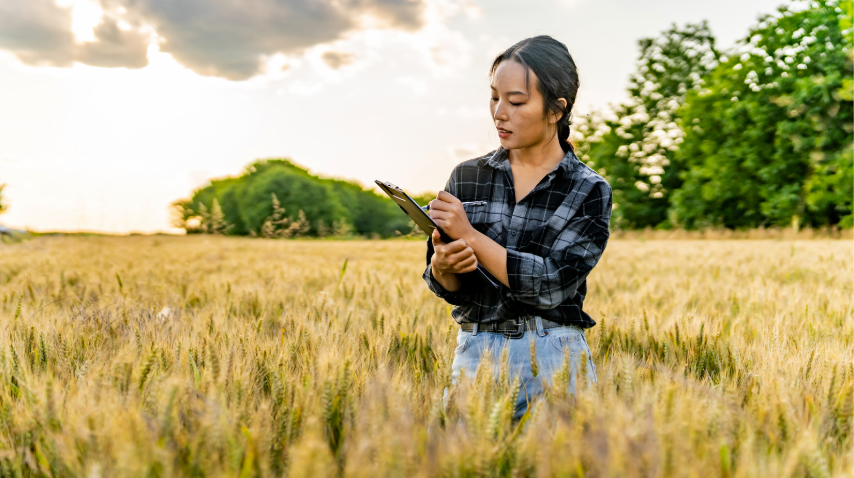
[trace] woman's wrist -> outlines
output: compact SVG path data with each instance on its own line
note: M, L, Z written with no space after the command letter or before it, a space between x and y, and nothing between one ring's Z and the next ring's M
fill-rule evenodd
M466 244L470 247L477 253L477 248L481 242L481 238L485 236L484 235L472 227L469 233L462 237Z
M431 271L434 277L440 284L444 288L450 292L455 292L461 288L461 283L456 273L444 273L434 266L434 265L431 261Z

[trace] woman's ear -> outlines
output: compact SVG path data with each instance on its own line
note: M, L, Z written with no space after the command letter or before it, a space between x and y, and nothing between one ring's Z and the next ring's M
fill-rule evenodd
M555 112L551 115L550 122L553 123L557 123L563 115L563 110L565 110L567 106L567 102L565 98L558 98L558 102L560 103L562 107L560 112Z

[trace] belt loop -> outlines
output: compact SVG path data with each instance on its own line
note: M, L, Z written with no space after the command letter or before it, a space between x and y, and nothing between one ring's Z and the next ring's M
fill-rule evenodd
M535 319L537 335L541 337L545 336L545 333L542 322L542 318L540 316L536 316Z
M475 322L473 325L473 329L472 336L476 336L478 334L479 324L480 323Z

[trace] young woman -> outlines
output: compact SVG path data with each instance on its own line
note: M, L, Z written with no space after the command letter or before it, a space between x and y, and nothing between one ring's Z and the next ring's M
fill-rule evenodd
M581 308L587 292L586 278L599 259L607 243L612 203L611 185L577 158L568 140L571 115L579 84L577 69L565 45L546 35L522 40L495 58L490 71L491 85L490 111L502 146L484 156L463 162L454 168L445 187L429 205L430 216L453 241L442 243L437 230L428 241L427 264L423 277L431 291L454 306L452 317L460 324L452 369L455 384L463 368L472 377L486 350L492 348L496 375L503 347L507 349L511 375L520 379L515 418L523 416L529 402L543 391L542 380L551 381L564 362L564 349L568 349L571 365L570 392L574 392L579 366L587 366L586 378L593 383L597 377L584 330L596 324ZM479 263L502 284L496 289L485 285L473 272ZM533 377L531 360L531 340L536 352L539 376Z

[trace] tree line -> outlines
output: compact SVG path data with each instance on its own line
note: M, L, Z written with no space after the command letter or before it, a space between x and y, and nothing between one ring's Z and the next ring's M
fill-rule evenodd
M852 94L852 1L795 2L761 18L730 51L720 52L706 22L673 27L658 37L640 40L640 57L628 88L629 102L578 119L573 127L580 158L611 182L614 194L613 226L623 229L654 227L659 229L722 227L734 229L777 226L852 227L852 201L854 177Z
M852 0L797 1L761 18L733 48L721 52L706 22L674 26L657 37L640 40L637 70L630 76L627 102L574 119L571 138L580 159L608 180L614 191L612 229L674 229L778 227L851 227L854 190L854 108ZM187 200L175 202L179 225L190 233L199 232L278 237L359 235L373 237L419 234L414 225L389 198L345 180L318 178L286 158L253 162L239 177L214 180ZM434 192L415 198L421 205L436 197Z
M317 177L289 159L269 159L257 161L247 166L239 177L212 180L209 185L195 191L191 198L173 203L177 215L175 225L184 229L189 233L202 233L258 236L272 238L341 236L360 236L372 238L383 238L412 234L414 224L388 197L363 188L360 184L344 180ZM412 197L420 204L425 204L436 195L426 194Z

